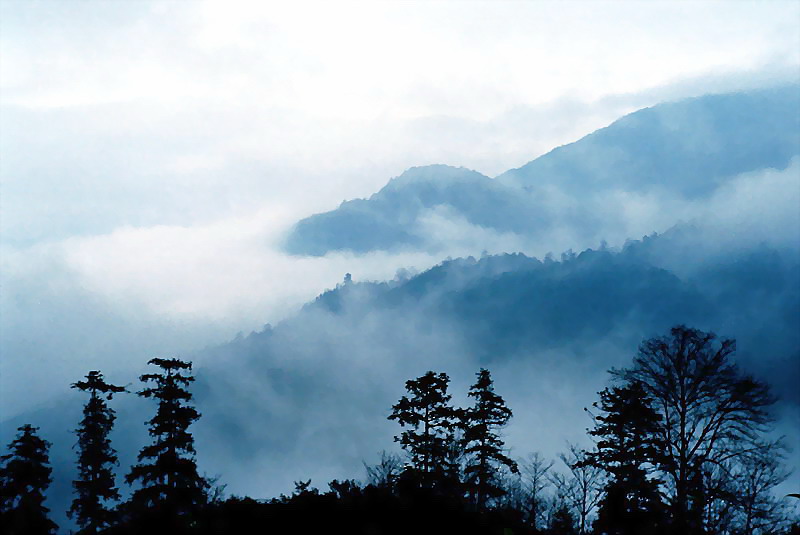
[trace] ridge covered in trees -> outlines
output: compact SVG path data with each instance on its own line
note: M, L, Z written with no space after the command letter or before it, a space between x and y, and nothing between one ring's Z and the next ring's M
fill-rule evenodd
M586 450L572 444L561 457L562 470L536 452L523 459L512 459L501 433L514 414L495 388L489 369L481 368L467 394L471 407L453 407L448 374L431 370L405 384L407 393L392 407L388 418L401 426L396 440L406 455L383 452L377 466L365 465L368 482L331 480L325 492L311 486L311 480L297 481L294 493L270 499L222 495L222 488L198 473L191 425L202 416L191 404L192 364L175 358L150 360L160 371L139 376L145 387L136 394L158 402L155 414L147 423L152 443L143 448L124 480L133 491L122 501L115 482L116 453L108 438L117 416L106 402L127 389L107 382L98 370L71 386L89 394L77 432L79 478L74 483L76 497L71 510L81 533L264 533L281 532L526 534L703 535L772 535L800 533L798 519L792 517L792 498L776 496L775 487L786 479L785 446L771 436L775 398L766 383L743 373L732 360L736 342L685 326L676 326L666 335L643 341L630 367L610 370L610 384L588 412L595 425L587 431L594 445ZM0 460L0 529L10 535L55 533L57 528L43 502L51 477L47 443L31 425L23 425Z

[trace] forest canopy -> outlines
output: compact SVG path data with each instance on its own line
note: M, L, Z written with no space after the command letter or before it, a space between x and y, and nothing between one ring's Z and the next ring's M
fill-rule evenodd
M481 368L467 394L471 406L454 407L448 374L431 370L405 383L406 393L392 408L388 418L399 424L396 440L403 453L383 451L378 465L365 465L368 480L332 480L324 492L312 486L310 480L297 480L293 494L274 497L225 496L224 486L198 472L191 425L202 417L192 404L192 363L175 358L156 358L149 361L158 371L141 375L139 397L156 401L156 413L147 423L152 443L143 447L125 479L129 491L124 499L116 486L116 454L108 436L117 417L109 402L128 389L108 383L96 369L71 386L89 394L82 421L76 429L79 478L73 483L76 495L70 513L77 519L78 533L260 533L276 531L371 533L463 533L669 535L765 535L796 534L800 528L791 496L778 496L774 489L787 478L784 444L773 433L771 409L776 400L767 384L742 372L733 360L735 341L679 324L667 334L643 341L630 367L610 370L609 385L587 411L594 425L588 431L593 447L568 446L557 464L535 452L520 460L510 457L502 433L514 416L486 368ZM0 460L0 524L9 535L57 532L44 501L51 479L47 443L31 425L23 425ZM516 411L549 409L545 407L518 407Z

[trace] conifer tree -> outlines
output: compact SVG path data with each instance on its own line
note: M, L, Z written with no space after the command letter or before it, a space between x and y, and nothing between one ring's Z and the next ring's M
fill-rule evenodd
M474 405L463 412L462 424L464 429L463 442L468 459L465 471L467 486L479 510L484 510L487 499L502 496L504 492L499 476L499 471L504 465L514 473L519 473L517 463L503 453L504 443L498 435L498 430L507 424L513 413L505 404L503 398L494 392L493 382L489 371L482 368L477 374L477 381L470 389L468 396L475 399Z
M394 420L407 429L393 439L410 454L412 465L426 486L442 486L452 476L453 468L447 459L452 455L453 431L455 427L456 412L450 404L451 397L447 392L449 378L447 374L430 371L421 377L406 382L406 389L411 396L404 396L392 408L392 414L387 418Z
M108 437L116 418L114 410L107 406L106 400L111 400L114 394L126 391L124 387L106 383L100 371L89 371L85 380L74 383L71 387L89 393L90 397L84 407L82 420L77 430L79 453L78 463L79 478L72 483L77 494L68 513L70 518L74 518L81 529L79 533L83 534L96 533L111 524L114 512L107 506L107 502L120 499L112 467L118 464L116 452L112 447Z
M659 490L660 480L649 476L652 469L660 464L663 445L657 434L660 416L651 406L651 402L640 383L631 383L620 387L606 389L599 393L601 401L592 405L603 413L595 417L595 428L588 433L598 439L595 451L588 453L584 462L598 467L609 474L594 526L595 531L612 535L633 535L657 533L664 524L664 508Z
M177 518L185 517L193 512L196 507L205 502L209 483L198 474L195 458L194 439L187 428L201 416L189 403L193 398L187 387L195 380L189 373L192 367L191 363L175 359L154 358L147 363L161 367L162 373L141 375L140 380L153 385L138 392L140 396L158 400L157 414L149 421L149 435L155 439L152 444L143 448L138 455L139 464L133 466L126 478L128 485L138 480L142 486L132 495L131 506L133 510L148 509Z
M27 424L18 428L19 435L8 446L9 453L0 457L0 532L9 535L48 535L57 531L57 525L48 517L49 509L44 506L45 493L52 480L48 454L50 443L40 438L37 434L38 429Z

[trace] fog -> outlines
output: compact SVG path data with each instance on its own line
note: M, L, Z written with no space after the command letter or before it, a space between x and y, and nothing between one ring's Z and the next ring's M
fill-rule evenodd
M78 376L87 365L127 369L152 352L192 351L278 321L351 272L359 280L390 280L399 268L426 269L444 258L518 251L542 258L547 254L596 247L602 240L619 248L629 239L667 230L678 221L695 222L702 235L693 237L697 246L709 251L751 247L764 241L778 247L797 246L800 197L799 167L796 159L789 168L745 174L729 182L709 199L689 202L676 197L617 192L604 193L583 206L598 224L587 230L556 218L542 238L533 240L519 234L494 232L451 216L445 206L421 216L422 233L437 245L427 251L377 252L361 255L345 252L319 257L294 257L280 251L281 239L289 225L288 217L269 212L198 227L161 226L146 228L122 228L112 233L4 252L3 332L3 404L8 415L59 392L67 377ZM676 254L660 262L684 276L692 264ZM561 207L554 207L552 213L567 212Z
M537 236L499 231L468 222L461 214L444 204L420 213L417 233L427 238L422 247L359 254L340 250L320 257L294 256L283 251L285 237L296 220L291 210L269 209L195 226L121 227L107 234L74 237L25 247L6 246L2 257L5 287L2 299L4 437L22 420L40 425L53 443L56 472L51 501L61 510L72 478L69 428L63 422L76 421L79 399L66 388L89 369L100 368L115 382L135 385L149 357L177 353L198 365L197 404L204 417L195 427L201 469L218 476L230 493L267 497L291 490L293 481L309 478L323 486L330 478L363 477L363 463L392 447L397 428L386 419L390 407L403 394L403 382L430 369L450 373L456 402L465 403L464 395L478 367L489 365L499 390L517 415L505 432L513 455L539 451L553 459L570 441L586 445L584 410L607 383L609 367L627 365L640 341L681 322L738 338L742 368L767 379L781 396L779 428L800 445L795 385L800 378L795 327L800 320L800 162L795 157L785 169L764 169L727 178L708 198L694 199L667 192L599 191L579 202L565 197L549 197L541 206L549 231ZM124 467L145 441L146 402L133 399L122 401L117 439ZM557 259L563 251L607 250L608 260L575 263L570 252L562 258L564 269L528 260L491 260L490 254L522 252L532 257ZM424 272L447 257L468 259L452 263L442 280ZM636 244L630 240L658 232L664 234ZM326 288L338 288L301 310ZM504 296L526 295L531 305ZM341 284L345 273L352 273L355 283ZM574 218L576 206L590 216Z
M800 316L800 158L726 175L703 197L686 196L678 187L640 188L611 184L575 195L565 187L539 189L521 209L542 223L535 232L477 224L448 202L420 207L404 228L422 239L413 245L366 251L332 250L320 256L291 255L285 246L297 221L373 194L414 165L446 164L476 171L499 189L493 178L646 106L709 94L796 87L800 63L797 3L654 3L645 10L627 3L485 3L286 5L203 2L70 3L0 2L0 273L0 412L4 444L20 422L32 422L54 446L55 483L51 500L59 525L73 470L72 435L81 400L68 386L93 368L134 391L150 357L175 355L195 360L197 406L204 416L196 426L199 463L209 475L219 474L231 493L266 497L290 491L296 479L364 478L362 461L373 462L399 429L385 418L407 380L433 369L451 374L454 400L461 404L479 366L488 366L515 416L505 435L514 458L537 450L552 458L571 441L585 444L589 420L583 410L606 384L608 367L628 364L639 342L680 321L738 339L742 368L769 379L782 396L780 427L800 446L795 379L800 377L797 326ZM130 395L118 404L122 474L146 439L143 422L152 406ZM674 140L702 150L714 148L715 131L675 129ZM596 289L598 305L580 307L582 283ZM540 259L496 256L516 252ZM602 155L583 164L599 168ZM511 188L504 195L527 202ZM572 258L590 247L596 254Z
M452 261L413 277L402 271L386 282L347 282L277 324L200 351L178 353L195 361L199 380L194 389L203 418L195 426L200 467L209 475L219 474L229 493L266 497L292 490L293 481L310 478L319 486L334 478L364 478L362 462L373 462L381 449L393 449L392 437L399 429L386 419L391 406L403 393L403 382L432 369L451 374L454 401L461 404L479 366L491 368L498 392L506 398L516 417L504 432L514 457L538 450L552 458L566 448L566 440L588 446L585 430L591 424L584 411L608 381L607 369L628 364L642 338L663 334L678 321L738 338L741 367L769 381L781 397L779 428L797 445L798 332L792 328L800 319L800 250L781 243L702 248L705 231L695 223L619 248L543 261L517 256L486 256ZM77 418L79 398L62 387L69 400L20 417L40 425L54 444L53 457L57 470L53 501L64 504L70 475L71 441L63 422ZM114 443L120 445L122 466L127 466L146 439L142 423L151 409L149 402L129 397L116 403L121 412ZM137 344L142 356L120 367L101 362L111 380L136 385L135 374L146 372L147 345ZM679 264L681 276L658 268L661 262ZM6 436L20 418L14 418L3 426Z

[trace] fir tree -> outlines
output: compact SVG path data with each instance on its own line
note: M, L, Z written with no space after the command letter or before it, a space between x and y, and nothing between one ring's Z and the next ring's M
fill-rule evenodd
M141 397L158 399L157 413L149 422L149 434L155 439L152 444L143 448L138 455L139 464L133 466L126 478L128 485L138 480L142 486L133 493L130 505L135 514L142 509L159 512L177 519L185 517L206 501L208 482L198 474L195 458L194 440L187 428L201 416L189 403L193 397L187 389L194 378L186 372L191 370L192 364L176 359L155 358L147 362L162 368L162 373L141 375L140 380L154 385L137 392Z
M452 457L453 435L455 426L456 412L450 404L451 397L447 392L449 381L447 374L430 371L417 379L406 381L406 389L411 396L404 396L392 408L392 414L387 418L394 420L407 429L393 438L409 453L413 467L419 475L423 484L427 486L445 486L455 470L448 459Z
M106 383L100 371L90 371L85 380L74 383L71 387L89 393L90 397L83 409L83 418L77 431L79 452L78 464L79 478L72 483L77 495L68 513L81 528L80 533L96 533L111 524L114 512L106 506L107 502L120 499L112 467L118 464L116 452L112 447L108 437L116 418L115 413L106 403L116 393L124 392L126 388Z
M52 480L48 452L50 443L40 438L37 434L38 428L27 425L18 428L19 435L8 446L9 453L0 458L0 526L2 533L9 535L39 535L55 533L57 525L48 518L49 509L44 506L45 493Z
M632 383L621 387L606 389L599 393L601 400L593 405L604 413L595 417L595 428L588 433L599 439L595 451L588 453L585 462L601 468L610 475L604 490L604 496L599 505L598 516L593 526L596 532L612 535L639 535L657 533L664 525L664 508L659 490L660 481L648 476L652 469L660 463L663 446L657 434L660 417L654 409L641 384Z
M496 431L507 424L513 413L505 404L503 398L494 392L493 383L489 370L482 369L476 374L478 378L467 395L475 400L473 407L464 410L462 424L464 429L463 442L468 459L465 471L467 486L479 510L484 510L487 499L502 496L504 492L498 472L504 465L514 473L519 473L517 463L503 454L503 442Z

